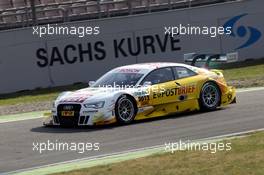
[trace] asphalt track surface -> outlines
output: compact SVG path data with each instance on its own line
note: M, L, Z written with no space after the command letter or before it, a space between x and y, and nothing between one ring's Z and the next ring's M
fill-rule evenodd
M180 140L191 140L217 136L228 134L236 132L241 132L249 130L260 129L264 127L264 90L258 90L256 91L242 92L237 94L237 103L213 112L201 113L194 113L174 116L152 120L143 121L133 124L125 126L107 126L96 128L48 128L42 127L42 120L38 119L5 123L0 124L0 173L35 167L55 163L93 156L113 153L135 149L159 145L170 142L176 142ZM74 142L78 143L83 142L100 143L100 151L89 151L83 154L74 152L60 151L47 151L41 154L37 151L33 151L33 142L43 142L47 143L48 140L55 142L65 142L69 143Z

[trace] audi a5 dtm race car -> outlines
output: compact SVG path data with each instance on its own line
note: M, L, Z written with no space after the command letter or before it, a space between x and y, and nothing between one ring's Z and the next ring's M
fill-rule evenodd
M187 111L202 110L213 110L219 107L234 103L236 99L235 89L227 85L222 73L217 70L209 70L185 64L173 63L143 63L119 67L108 72L95 82L90 82L90 87L71 92L64 92L60 94L53 104L51 114L45 117L44 121L44 125L48 126L53 125L73 125L77 126L90 125L100 125L113 123L117 122L121 124L127 124L137 120L150 118L164 116Z

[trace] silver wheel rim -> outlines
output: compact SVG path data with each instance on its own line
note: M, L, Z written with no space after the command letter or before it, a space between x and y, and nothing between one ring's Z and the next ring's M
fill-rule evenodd
M120 118L124 121L129 121L133 118L134 114L134 108L133 104L129 99L125 98L121 98L118 103L118 114Z
M206 106L210 108L215 107L218 103L219 99L219 95L218 90L214 85L209 85L211 84L207 85L203 88L202 94L202 98L203 102Z

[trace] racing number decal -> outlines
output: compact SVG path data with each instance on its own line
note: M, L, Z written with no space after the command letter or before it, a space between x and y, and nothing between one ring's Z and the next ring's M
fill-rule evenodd
M148 95L144 95L146 96L140 96L139 95L138 100L141 104L141 105L145 105L149 104L150 98L150 96Z
M232 94L228 94L228 96L227 96L229 103L232 99Z
M139 101L140 102L149 101L150 99L149 95L145 95L147 96L140 96L138 97Z

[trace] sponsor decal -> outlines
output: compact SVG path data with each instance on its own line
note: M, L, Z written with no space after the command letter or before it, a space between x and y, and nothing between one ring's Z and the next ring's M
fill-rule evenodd
M139 73L140 71L140 69L133 69L124 68L117 70L121 73Z
M240 20L248 15L249 14L245 13L234 17L229 20L224 24L224 28L230 27L232 28L232 32L230 35L231 37L238 38L244 38L248 37L248 39L238 47L234 50L237 50L249 47L253 45L257 42L258 42L262 35L261 31L258 29L252 26L247 26L241 25L236 28L235 27L239 22Z
M169 89L165 89L164 91L158 92L154 92L153 95L153 99L161 98L166 97L175 96L179 96L193 93L195 90L195 85L190 85L186 86L180 87Z

